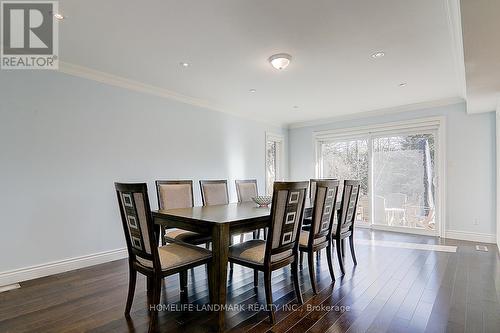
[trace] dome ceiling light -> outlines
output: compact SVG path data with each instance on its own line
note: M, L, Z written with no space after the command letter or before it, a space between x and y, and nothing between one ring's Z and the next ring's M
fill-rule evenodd
M291 59L291 55L284 53L282 53L278 54L272 55L268 60L275 69L282 70L286 68L290 63Z

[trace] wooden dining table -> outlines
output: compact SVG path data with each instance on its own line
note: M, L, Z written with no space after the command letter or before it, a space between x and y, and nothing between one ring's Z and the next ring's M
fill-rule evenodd
M260 207L251 201L242 203L232 203L225 205L218 205L153 211L153 217L154 223L168 228L177 228L204 234L211 235L212 241L212 268L209 274L211 274L209 281L210 285L211 304L221 305L217 315L216 324L218 331L222 331L224 327L227 284L228 251L230 244L230 238L232 234L239 234L270 226L270 207ZM312 207L308 197L305 207L305 216L311 215Z

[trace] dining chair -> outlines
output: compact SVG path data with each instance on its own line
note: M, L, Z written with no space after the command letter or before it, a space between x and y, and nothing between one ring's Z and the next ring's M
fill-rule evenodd
M229 197L228 193L227 180L199 180L203 206L221 205L225 205L229 204ZM240 233L240 244L244 239L244 235ZM230 240L230 244L233 244L233 235L231 235ZM233 268L233 264L230 264L231 272Z
M194 206L193 185L193 180L158 180L155 182L157 192L158 206L160 210L182 208L189 208ZM210 236L190 231L178 229L167 231L163 225L160 229L161 240L163 246L167 242L171 243L178 242L184 242L196 245L204 244L208 245L211 240Z
M263 271L267 307L271 323L275 323L271 285L271 276L273 271L291 264L291 269L296 296L299 303L303 303L298 277L298 248L300 231L303 215L308 182L274 182L271 212L271 220L267 240L254 239L230 246L228 257L230 262L254 269L254 286L258 287L258 272Z
M334 224L335 208L339 184L339 180L319 180L315 182L314 206L312 214L311 226L310 231L301 230L299 241L299 248L300 254L307 253L308 257L309 274L314 295L317 294L317 289L315 277L314 262L314 253L326 248L327 250L327 260L332 281L335 281L332 257L332 248L333 244L331 238Z
M317 182L325 180L337 180L334 178L325 178L323 179L310 179L309 184L309 194L308 192L309 198L311 203L314 203L315 199L316 190L316 186ZM312 216L305 216L304 218L302 230L309 231L311 227L312 220ZM300 252L300 264L302 268L303 256L303 252ZM317 253L317 258L319 261L321 252L317 250L316 255Z
M228 193L227 180L199 180L203 206L221 205L225 205L229 204L229 197Z
M158 247L159 228L153 222L148 196L147 183L131 184L115 183L115 187L128 251L129 273L129 287L125 310L125 316L130 318L130 312L134 296L137 274L139 272L147 277L149 308L151 312L149 327L150 333L156 329L157 316L156 305L160 303L161 289L161 282L164 277L178 273L180 274L180 287L182 299L187 299L187 269L206 264L211 268L211 261L212 253L206 249L188 244L175 243Z
M252 202L254 197L258 196L258 192L257 181L256 179L251 179L247 180L235 180L235 183L238 201L239 203L244 202ZM260 235L261 229L259 229L253 232L253 239L259 239ZM264 239L266 239L266 235L264 229L262 229L263 233Z
M343 191L340 207L337 213L337 223L334 228L332 236L332 244L334 240L337 250L337 254L340 268L343 275L345 274L344 261L345 254L344 239L349 238L350 249L352 258L354 265L357 265L357 261L354 248L354 225L360 190L360 180L344 180Z

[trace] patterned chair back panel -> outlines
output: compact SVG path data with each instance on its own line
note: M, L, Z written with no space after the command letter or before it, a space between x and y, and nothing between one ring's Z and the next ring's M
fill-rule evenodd
M118 195L125 235L128 239L127 246L130 242L131 251L137 256L144 258L148 260L152 260L151 238L153 234L153 230L150 230L149 220L147 216L151 214L149 207L149 203L146 202L147 198L147 191L146 184L132 184L128 186L143 185L146 192L131 190L119 190L118 188L119 184L117 184L117 195Z
M227 188L227 182L222 182L214 183L216 182L200 183L202 193L203 201L204 206L220 205L224 205L229 203L228 193Z
M160 209L167 209L186 208L193 207L194 204L192 186L192 182L180 183L171 183L163 182L157 184L157 188L159 200L159 205Z
M314 232L314 238L327 235L329 231L331 232L333 228L336 199L339 185L339 181L335 180L316 181L316 192L314 204L314 210L312 220L312 229Z
M282 183L276 182L273 194L272 219L272 230L270 242L272 250L287 249L289 248L291 244L298 241L299 229L301 223L300 219L302 218L304 206L304 200L306 195L308 184L307 182L287 183ZM295 184L289 189L282 188L279 187L284 184Z
M251 202L253 197L255 197L258 195L257 188L257 183L253 181L249 181L239 182L237 180L236 185L238 196L238 201L241 202Z
M343 232L351 229L353 225L356 214L357 205L359 196L360 182L355 180L345 180L344 183L342 199L340 210L339 222L337 228L338 232Z

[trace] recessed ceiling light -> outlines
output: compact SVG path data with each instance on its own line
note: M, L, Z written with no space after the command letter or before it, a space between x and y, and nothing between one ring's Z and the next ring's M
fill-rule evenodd
M286 68L290 63L291 59L291 55L284 53L279 53L281 54L276 54L271 56L268 60L275 69L282 70Z
M403 82L399 84L399 87L404 87L408 84L405 82Z
M256 89L250 89L249 92L254 93L256 92Z
M65 19L65 16L61 15L63 14L53 12L52 14L54 15L52 16L58 20L62 20Z
M191 65L189 63L185 62L180 62L180 66L184 67L188 67Z
M385 53L381 51L374 53L370 56L375 59L380 58L385 56Z

